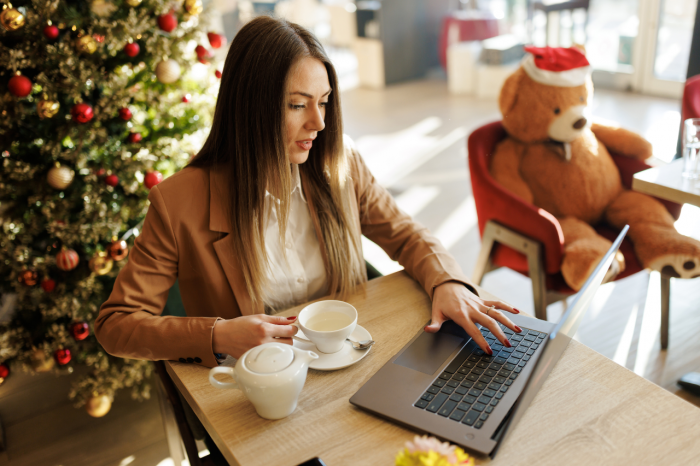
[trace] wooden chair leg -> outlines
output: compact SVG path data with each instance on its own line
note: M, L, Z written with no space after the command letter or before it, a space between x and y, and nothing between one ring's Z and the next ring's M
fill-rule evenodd
M207 458L201 459L199 458L197 445L192 430L187 422L182 403L178 395L177 389L171 379L162 361L156 361L154 364L160 379L162 387L165 392L165 402L169 402L173 412L178 430L188 458L190 466L203 466L208 464ZM173 459L176 465L182 464L176 458ZM163 422L168 422L165 418ZM171 446L171 453L173 449Z
M159 397L159 403L166 439L168 446L170 457L175 465L181 465L185 457L182 441L173 407L168 400L166 389L159 380L156 384Z
M547 320L547 296L544 266L540 252L540 246L538 242L533 244L531 250L527 253L528 261L529 274L532 284L535 313L536 318L543 320Z
M472 281L477 285L481 285L484 275L489 271L491 264L491 259L490 259L494 244L495 234L495 224L491 222L488 222L484 230L482 241L482 245L472 276Z
M661 320L660 331L661 349L665 351L668 347L669 333L670 307L670 285L671 277L661 274Z
M542 254L542 245L538 242L516 232L493 221L488 221L485 227L482 242L482 246L473 275L473 280L476 284L480 284L484 274L489 270L491 253L494 243L500 243L508 246L525 255L528 262L528 272L532 282L535 314L538 319L546 320L548 299L547 298L544 264Z

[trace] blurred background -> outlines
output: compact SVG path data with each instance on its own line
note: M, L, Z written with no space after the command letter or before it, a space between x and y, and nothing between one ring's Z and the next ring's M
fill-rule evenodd
M277 15L311 29L324 45L338 72L346 133L353 138L376 178L394 195L402 208L428 227L456 257L467 275L471 274L479 252L480 240L466 160L466 138L474 129L500 118L497 101L502 82L519 66L524 44L560 46L584 45L591 64L596 91L591 104L594 118L615 122L646 137L654 147L654 164L668 163L677 156L683 86L689 76L700 73L698 51L691 57L698 5L697 0L574 0L555 3L526 0L287 0L279 1L209 0L204 7L214 11L212 29L223 32L230 44L237 31L256 15ZM141 403L119 394L108 416L96 420L73 408L65 396L72 376L47 374L27 376L17 373L0 388L0 415L5 431L7 449L0 454L0 465L173 465L172 440L166 436L159 395ZM700 366L700 344L691 329L700 327L698 280L678 280L673 282L670 347L662 352L659 344L660 306L658 274L641 273L603 286L576 338L634 372L700 406L700 399L678 389L675 383L679 376ZM489 274L482 286L524 311L533 313L532 286L527 278L504 268ZM366 257L383 275L402 269L367 239L363 244ZM700 209L686 205L676 227L683 233L700 239ZM556 321L563 309L560 303L551 305L548 319ZM219 59L225 58L225 47L215 51Z

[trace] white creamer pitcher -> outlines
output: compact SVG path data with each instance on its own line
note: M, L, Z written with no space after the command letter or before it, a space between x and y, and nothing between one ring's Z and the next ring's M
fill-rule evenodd
M223 389L232 388L242 390L248 399L254 406L259 416L268 419L281 419L291 414L296 409L298 397L304 385L309 366L312 360L319 358L317 354L311 351L299 349L286 344L270 342L250 349L239 358L234 368L223 366L212 368L209 373L209 380L212 386ZM229 374L236 383L224 383L215 379L214 375L221 373Z

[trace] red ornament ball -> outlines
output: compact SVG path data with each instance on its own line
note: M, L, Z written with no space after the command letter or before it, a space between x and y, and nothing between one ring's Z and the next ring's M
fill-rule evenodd
M56 284L55 280L48 278L44 278L41 283L41 287L46 293L50 293L55 289L56 285Z
M6 364L2 363L4 364L0 364L0 378L4 379L8 377L10 373L9 367Z
M71 360L72 357L71 352L69 349L59 349L55 351L54 356L55 360L57 361L59 365L64 365L68 364Z
M222 73L218 70L215 71L215 76L220 79L222 77Z
M177 26L178 22L176 17L171 13L167 13L159 16L157 22L160 29L166 32L170 32L174 30Z
M110 186L115 187L119 184L119 179L116 175L112 174L111 174L105 177L105 183Z
M163 176L160 172L156 171L151 171L146 174L144 178L144 184L149 191L153 186L159 184L163 180Z
M70 332L73 337L76 341L80 341L84 340L88 337L90 333L89 326L87 322L76 322L70 325Z
M115 261L120 261L127 257L129 250L126 241L118 239L116 236L114 236L111 243L108 248L108 252L110 257Z
M44 27L43 32L44 35L47 39L52 40L56 39L59 35L59 29L54 25L48 25Z
M56 264L59 269L64 271L68 271L72 270L76 268L79 262L79 257L76 251L64 247L56 256Z
M190 102L191 95L189 94L185 94L187 95L183 95L182 99L181 99L183 103L187 103Z
M31 82L26 76L18 75L14 76L9 80L8 87L11 93L17 97L25 97L30 94L32 86Z
M211 54L205 47L201 45L197 45L195 49L196 54L199 59L203 59L207 58L211 56Z
M125 121L129 121L132 117L132 113L128 108L124 107L124 108L119 109L119 117L123 120Z
M140 46L136 43L127 43L124 48L124 51L128 57L135 57L139 54L140 50Z
M130 133L128 137L128 142L131 143L137 143L141 141L142 139L142 137L140 133Z
M226 38L223 36L219 34L211 32L210 31L207 35L209 42L212 47L212 48L217 49L219 48L226 43Z
M71 113L73 120L79 123L86 123L90 121L94 117L94 113L92 107L85 103L79 103L72 106Z

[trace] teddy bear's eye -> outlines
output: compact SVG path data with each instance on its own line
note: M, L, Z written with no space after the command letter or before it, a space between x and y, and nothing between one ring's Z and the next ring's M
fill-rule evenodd
M560 113L560 109L559 108L555 108L554 111L554 113L558 115Z

